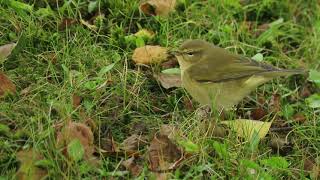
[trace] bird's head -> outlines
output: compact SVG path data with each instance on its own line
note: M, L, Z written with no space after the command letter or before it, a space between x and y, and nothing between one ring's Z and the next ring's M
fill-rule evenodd
M179 62L180 66L181 69L185 69L194 64L198 62L203 58L205 57L205 56L213 45L203 40L187 40L179 47L178 51L175 51L174 53L177 58Z

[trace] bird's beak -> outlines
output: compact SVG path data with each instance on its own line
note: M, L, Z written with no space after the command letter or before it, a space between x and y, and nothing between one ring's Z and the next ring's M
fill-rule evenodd
M175 50L169 50L168 53L170 55L179 56L183 53L181 51Z

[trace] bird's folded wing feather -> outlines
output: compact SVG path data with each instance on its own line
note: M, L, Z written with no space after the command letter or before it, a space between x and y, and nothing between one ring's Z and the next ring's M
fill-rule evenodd
M269 65L257 62L253 60L243 57L239 56L235 56L230 62L223 65L220 64L219 66L215 67L215 64L210 62L206 63L199 63L194 65L187 70L190 76L195 80L199 82L217 83L222 82L230 81L249 77L257 74L269 72L281 71L282 70Z

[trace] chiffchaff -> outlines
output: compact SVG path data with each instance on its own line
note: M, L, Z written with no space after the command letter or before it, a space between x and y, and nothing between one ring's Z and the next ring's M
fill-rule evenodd
M304 70L288 70L280 69L270 65L261 63L248 58L233 54L224 49L202 40L186 40L175 53L181 69L182 85L190 94L192 97L202 105L207 105L211 106L217 110L227 109L235 105L240 101L258 86L278 76L286 76L304 73Z

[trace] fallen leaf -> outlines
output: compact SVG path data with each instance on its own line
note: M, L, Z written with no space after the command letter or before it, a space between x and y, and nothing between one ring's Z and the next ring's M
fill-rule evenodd
M71 28L69 27L76 24L79 22L75 19L67 18L63 18L59 25L58 24L58 29L61 30L65 30L67 28Z
M268 114L266 110L262 107L258 107L254 109L251 114L251 118L254 120L259 120L266 116Z
M139 147L140 147L145 144L146 144L146 141L144 137L143 136L139 136L139 135L134 134L130 136L124 140L121 144L121 149L127 152L131 152L130 153L139 151Z
M131 157L131 158L122 162L122 165L128 170L129 170L132 175L136 177L140 175L143 169L143 167L139 165L135 162L135 157Z
M168 74L160 73L153 76L159 81L163 88L168 89L174 87L181 87L181 75L177 74Z
M167 69L176 67L178 64L178 62L176 58L169 58L169 60L162 63L161 66L163 69Z
M14 48L15 48L16 44L17 43L10 43L8 44L7 44L0 46L0 64L4 62L4 61L11 53Z
M0 97L2 97L6 95L7 94L15 94L16 92L16 87L12 82L4 73L0 71Z
M70 153L69 155L68 152L67 148L70 143L75 140L79 140L79 141L82 146L84 150L84 159L89 161L92 157L94 150L93 141L94 139L93 134L90 128L84 124L80 123L72 122L68 122L66 126L62 128L62 129L59 133L58 131L57 137L56 144L58 148L62 150L63 154L68 157L70 157Z
M320 177L320 169L319 165L317 165L314 161L314 160L309 159L311 158L306 158L304 161L304 170L309 172L309 173L311 177L311 179L319 179Z
M253 120L245 119L235 119L237 120L223 121L221 123L226 125L236 132L238 136L244 138L249 141L251 141L255 132L256 132L260 139L264 138L267 134L271 126L272 122L265 122Z
M304 123L306 121L306 117L302 114L300 113L298 113L294 115L293 118L294 122L300 123Z
M73 108L75 109L79 107L81 104L82 98L79 96L75 94L73 94L72 99Z
M150 170L158 172L164 171L172 169L172 165L181 158L181 152L179 149L167 136L163 135L156 135L152 141L151 141L149 149L148 148L149 166Z
M133 61L137 64L146 64L159 63L166 60L168 56L166 48L158 46L152 46L148 45L146 46L140 47L135 49L132 57Z
M38 152L32 149L28 150L19 151L17 154L17 157L21 164L19 169L16 174L16 178L20 180L35 179L42 179L46 177L47 175L47 171L44 169L40 168L36 166L36 162L37 162L43 159L43 156Z
M299 95L301 96L299 97L305 98L310 97L308 96L312 95L312 93L310 89L310 85L308 84L306 85L304 85L300 91Z
M176 4L176 0L148 0L146 1L141 3L140 6L140 10L144 13L148 15L152 15L167 16L170 12L174 11L175 6Z
M170 140L174 140L178 137L182 136L182 132L180 131L178 127L171 125L170 125L165 124L161 126L159 131L160 135L167 136Z
M107 129L105 133L101 134L100 142L99 140L100 146L103 150L104 151L108 153L113 153L118 151L118 149L115 141L114 140L113 136L111 131Z

